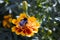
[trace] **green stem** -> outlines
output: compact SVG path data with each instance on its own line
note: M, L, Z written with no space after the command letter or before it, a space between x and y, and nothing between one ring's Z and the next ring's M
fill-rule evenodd
M25 12L29 18L28 11L28 3L25 1L23 1L23 9L24 11L22 12Z

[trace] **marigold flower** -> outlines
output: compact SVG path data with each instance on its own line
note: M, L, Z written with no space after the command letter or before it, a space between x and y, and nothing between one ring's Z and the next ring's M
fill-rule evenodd
M3 22L2 20L3 27L8 28L10 28L10 26L9 22L13 21L12 20L11 15L5 15L4 18Z
M35 17L28 17L25 13L21 13L19 17L17 19L13 19L12 22L12 23L16 25L17 26L15 26L11 28L12 30L12 32L14 32L18 35L20 35L30 37L34 35L34 33L37 33L38 31L39 26L40 28L40 23L37 21Z

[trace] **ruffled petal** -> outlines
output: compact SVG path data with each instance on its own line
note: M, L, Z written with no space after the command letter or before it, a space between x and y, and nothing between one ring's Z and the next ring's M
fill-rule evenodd
M14 26L14 27L11 28L12 32L15 32L18 28Z
M22 30L21 34L22 36L26 36L25 32L24 34Z
M8 24L7 23L4 19L3 21L3 25L4 27Z
M20 35L22 31L21 29L17 29L15 33L18 35Z
M38 22L36 22L36 28L39 28L40 27L40 23Z
M25 36L30 37L34 36L34 33L32 33L30 34Z
M20 21L25 18L27 18L27 15L25 13L21 13L19 17L18 16L17 20Z
M12 22L13 24L17 24L19 22L15 19L13 19Z
M37 33L38 32L38 28L32 28L34 33Z
M36 18L34 17L30 17L29 16L28 21L33 22L37 21L36 20Z
M11 18L11 15L8 15L4 16L4 20L5 19Z
M9 18L9 22L12 22L12 18Z
M29 37L33 36L34 34L35 33L31 30L33 29L27 28L24 30L23 29L23 34L24 32L26 36Z
M28 16L24 13L21 13L20 16L20 18L24 18Z
M38 22L33 22L31 23L33 27L38 28L40 27L40 23Z
M7 27L10 28L10 26L11 25L7 24Z

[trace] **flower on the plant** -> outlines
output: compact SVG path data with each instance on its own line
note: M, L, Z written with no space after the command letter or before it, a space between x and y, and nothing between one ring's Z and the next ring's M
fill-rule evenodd
M39 26L40 28L40 23L38 22L34 16L30 17L28 17L25 13L21 13L17 19L13 19L12 22L12 23L16 25L17 26L13 26L12 28L12 32L14 32L18 35L20 35L30 37L34 35L34 33L37 33L38 31Z
M4 16L4 20L2 22L4 28L10 28L10 24L9 24L12 20L12 18L10 14L8 15L6 15Z

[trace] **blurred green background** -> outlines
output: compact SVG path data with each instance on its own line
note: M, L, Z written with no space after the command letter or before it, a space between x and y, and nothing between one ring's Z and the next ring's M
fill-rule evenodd
M0 40L60 40L60 0L0 0ZM41 24L40 29L39 27L39 32L32 37L28 38L30 37L26 37L18 36L14 33L11 32L11 29L5 28L4 28L2 24L3 16L5 15L12 14L13 18L16 18L20 13L24 11L22 8L22 4L23 6L22 1L27 1L28 3L28 10L27 11L30 16L34 16L38 19Z

